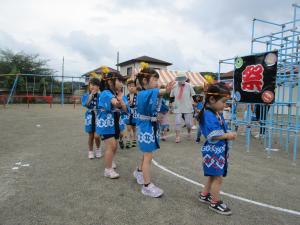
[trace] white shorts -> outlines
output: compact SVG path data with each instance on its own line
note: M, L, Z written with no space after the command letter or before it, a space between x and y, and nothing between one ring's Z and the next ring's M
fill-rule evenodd
M177 131L181 129L181 125L182 115L183 114L185 119L185 124L187 128L191 128L192 126L192 116L193 114L191 113L176 113L175 118L175 130Z

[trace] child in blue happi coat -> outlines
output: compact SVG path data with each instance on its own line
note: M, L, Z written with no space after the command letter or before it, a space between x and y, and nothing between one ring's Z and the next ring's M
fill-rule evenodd
M104 156L105 162L105 167L104 176L112 179L120 177L119 175L115 170L116 166L113 160L117 150L118 142L120 135L120 116L121 110L127 113L127 106L123 98L123 94L121 90L123 86L124 79L122 75L116 72L103 71L101 82L101 92L98 103L99 107L96 124L96 131L101 137L102 141L104 141L106 148Z
M120 128L120 132L119 145L121 149L125 149L123 148L125 147L123 139L126 138L126 124L128 120L130 112L130 109L127 97L123 95L122 98L125 103L127 107L127 111L125 111L122 109L120 109L120 123L119 121ZM121 89L117 91L120 92L124 93L123 92L123 89Z
M161 98L161 104L160 109L158 113L158 117L161 133L161 140L166 141L167 135L168 130L169 132L169 127L168 116L169 108L167 104L166 105L166 100L165 98ZM161 86L161 88L165 88L165 86Z
M153 152L159 148L159 128L157 118L158 113L160 106L160 96L167 92L170 92L175 83L176 82L172 82L167 85L165 89L158 89L158 83L159 75L154 69L150 68L143 68L140 73L138 73L136 80L141 89L137 96L137 111L138 115L137 126L138 146L143 155L140 168L138 168L134 171L134 175L138 183L143 185L141 190L142 194L152 197L159 197L163 194L163 190L159 188L152 183L150 179L150 169L151 163L153 156Z
M127 87L129 92L127 95L127 100L129 103L130 107L130 111L128 115L128 117L126 121L127 132L127 136L128 140L126 142L126 148L136 147L136 132L137 112L137 103L136 105L137 97L137 92L134 80L131 79L127 81Z
M198 118L199 114L203 107L203 96L200 96L200 95L196 97L196 101L195 114L195 118ZM197 129L196 143L200 143L201 134L201 130L200 123Z
M102 152L100 146L100 138L96 133L95 135L96 127L96 114L98 106L98 100L100 93L100 80L96 78L91 78L88 85L89 93L84 94L82 97L82 105L87 108L85 115L85 130L88 134L89 135L88 142L88 158L90 159L94 159L94 157L98 158L102 157ZM93 150L94 140L95 142L96 148L95 153Z
M234 140L236 137L236 132L227 132L227 125L221 113L226 105L226 101L230 98L230 92L224 83L217 83L209 86L205 96L205 103L199 115L200 124L202 132L206 140L202 148L203 167L204 175L208 177L207 181L202 191L199 196L199 201L209 204L209 208L218 213L225 215L231 215L231 210L220 199L220 193L223 177L227 176L228 162L228 140Z

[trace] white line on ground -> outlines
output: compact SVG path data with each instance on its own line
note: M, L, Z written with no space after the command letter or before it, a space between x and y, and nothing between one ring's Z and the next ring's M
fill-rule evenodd
M225 196L231 197L231 198L246 202L252 204L272 209L279 211L284 212L295 215L300 216L300 212L298 211L288 209L275 206L268 204L255 201L245 198L235 195L228 193L222 192L221 190L221 194ZM155 166L175 176L188 182L196 185L202 187L204 187L204 185L198 182L185 177L172 171L161 165L157 162L154 160L152 160ZM168 137L166 138L175 136L175 134L172 134L165 136Z
M229 193L221 192L222 195L245 202L263 207L264 207L279 211L295 215L300 216L300 212L298 211L287 209L271 205L255 201L245 198L235 195ZM202 187L204 187L204 185L198 182L185 177L172 171L161 165L157 162L154 160L152 160L153 164L159 168L177 177L195 185Z

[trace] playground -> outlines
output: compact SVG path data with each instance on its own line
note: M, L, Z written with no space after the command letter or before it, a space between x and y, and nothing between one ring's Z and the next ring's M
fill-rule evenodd
M151 169L153 182L164 190L164 195L157 199L146 197L141 194L141 188L133 177L133 173L141 156L137 147L125 150L119 149L116 155L117 170L121 178L114 180L103 177L104 158L87 160L87 135L84 131L84 118L85 108L81 106L80 99L92 74L88 72L85 76L65 76L63 66L61 75L30 74L18 72L0 75L0 225L32 225L36 224L55 225L65 224L110 225L167 225L223 224L240 225L277 224L300 225L300 175L299 170L300 150L300 78L299 47L300 43L299 18L300 5L293 4L292 20L281 23L254 18L252 22L251 42L248 54L231 56L219 60L219 69L216 81L224 81L231 89L231 97L227 103L230 107L229 127L238 134L237 139L230 144L229 173L223 182L221 196L233 211L231 216L219 215L208 209L208 205L202 203L197 199L206 179L203 175L201 146L204 142L203 136L200 144L186 138L185 129L182 127L182 142L175 143L174 125L175 120L174 115L169 114L170 130L166 141L161 141L161 147L154 155L153 165ZM230 78L222 79L222 75L229 70ZM259 75L253 72L254 67L262 70ZM252 69L252 74L244 74ZM99 75L94 71L95 78Z
M52 109L45 105L32 105L28 109L26 104L11 106L5 109L0 108L1 128L1 146L0 159L1 169L0 180L1 184L0 209L0 225L55 224L192 224L299 224L300 186L299 164L293 164L292 155L284 151L273 152L269 155L260 140L252 139L252 146L249 152L245 151L245 139L240 135L233 144L230 160L230 168L228 177L224 180L223 197L232 207L233 214L230 218L218 215L208 209L208 206L198 201L197 196L205 179L202 171L200 145L184 139L182 143L175 144L172 131L166 142L162 143L161 149L155 154L155 161L152 169L154 182L160 185L166 191L161 199L154 199L143 196L140 192L140 187L136 182L132 175L139 157L139 151L135 148L128 150L118 150L116 161L121 178L117 180L111 180L103 177L104 164L102 159L88 160L86 156L86 135L83 130L83 117L84 109L80 107L73 108L73 105L53 105Z

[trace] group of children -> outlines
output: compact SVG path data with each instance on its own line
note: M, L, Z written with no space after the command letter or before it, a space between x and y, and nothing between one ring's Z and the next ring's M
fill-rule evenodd
M104 157L105 165L104 176L113 179L119 177L114 160L118 144L124 147L123 139L127 136L125 147L128 148L136 146L136 141L142 154L142 158L133 174L136 179L137 183L142 185L141 191L144 195L157 198L163 195L163 190L151 182L150 170L153 153L160 148L160 133L162 129L162 135L161 139L165 140L169 126L167 120L168 107L165 101L162 97L165 93L170 93L176 82L174 81L169 83L164 87L159 87L158 81L160 76L155 69L147 67L141 70L136 76L136 80L129 80L127 84L129 95L123 96L123 85L125 81L124 77L120 74L116 72L112 72L102 73L101 78L92 78L89 83L89 93L82 97L82 103L87 109L85 116L85 129L89 136L89 159L102 157L102 153L100 145L100 137L105 146ZM228 147L227 140L235 140L236 134L227 132L227 126L221 112L225 108L226 100L231 96L228 89L224 84L220 83L211 85L207 90L205 97L205 101L202 106L199 102L197 113L200 125L198 134L202 132L206 139L202 149L204 175L208 177L207 182L203 190L199 195L199 201L209 204L209 208L221 214L230 215L231 211L220 199L220 191L222 183L222 176L226 177L228 164ZM95 156L93 150L93 140L96 145ZM123 135L127 124L127 135Z

